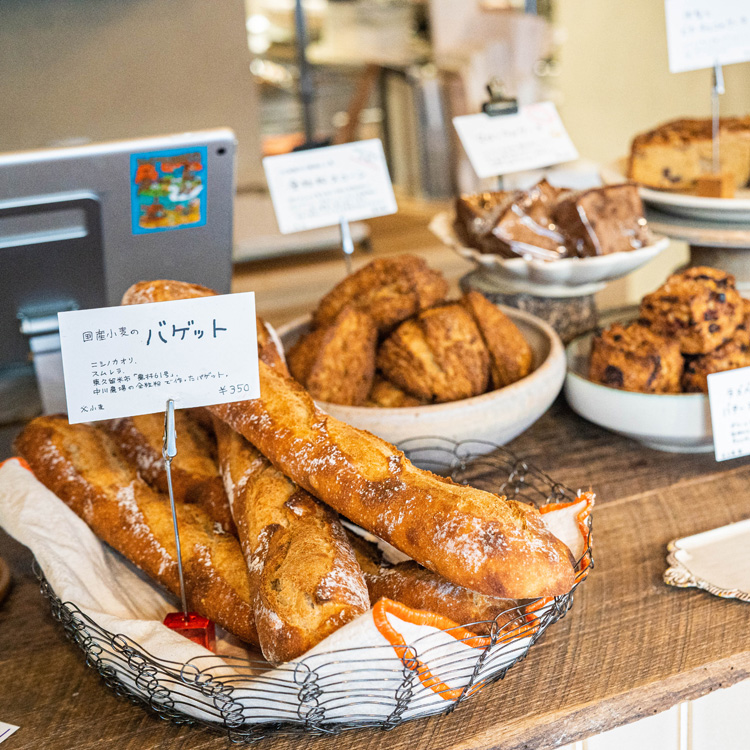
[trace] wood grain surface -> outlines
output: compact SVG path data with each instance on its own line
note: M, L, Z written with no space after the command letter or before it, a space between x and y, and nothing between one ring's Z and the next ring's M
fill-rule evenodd
M582 421L560 402L511 447L570 487L593 487L600 499L594 514L595 570L577 594L573 608L506 677L463 704L451 715L409 722L389 732L366 730L348 732L336 738L272 737L253 744L260 750L348 750L477 750L481 748L545 750L613 728L750 677L750 606L695 590L672 589L662 582L668 540L750 517L750 459L717 464L711 455L684 455L655 452ZM0 551L12 568L15 584L0 610L0 719L22 727L2 747L9 750L51 748L196 749L229 747L227 739L200 728L173 726L110 694L52 618L32 576L30 554L0 531Z

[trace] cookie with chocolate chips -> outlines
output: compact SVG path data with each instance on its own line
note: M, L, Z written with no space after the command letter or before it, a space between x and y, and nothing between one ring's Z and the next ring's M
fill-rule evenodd
M588 378L604 385L624 390L651 393L676 393L680 391L680 380L683 368L683 359L676 341L656 333L637 321L625 326L617 323L598 333L593 339Z
M643 298L640 309L641 322L657 334L675 338L683 354L690 355L702 355L713 351L730 339L743 321L744 315L743 301L736 289L734 277L721 270L708 267L692 267L671 276L660 288Z

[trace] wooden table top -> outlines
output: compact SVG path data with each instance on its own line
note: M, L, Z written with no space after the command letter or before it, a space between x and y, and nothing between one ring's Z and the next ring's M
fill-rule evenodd
M560 402L510 447L573 489L593 487L599 500L594 513L594 571L579 590L569 615L550 628L524 661L511 669L505 679L484 689L449 715L409 722L391 731L356 730L331 738L273 736L253 744L259 750L326 750L334 745L339 750L455 750L552 748L664 710L677 703L750 677L750 606L736 601L722 600L697 590L668 588L662 581L668 540L750 517L750 458L717 464L711 454L685 455L656 452L584 422ZM21 726L1 750L56 748L178 749L205 750L228 747L228 740L206 729L168 724L109 692L95 672L85 667L81 652L66 640L60 626L53 621L31 572L31 554L0 531L0 551L11 567L15 584L0 610L0 720Z

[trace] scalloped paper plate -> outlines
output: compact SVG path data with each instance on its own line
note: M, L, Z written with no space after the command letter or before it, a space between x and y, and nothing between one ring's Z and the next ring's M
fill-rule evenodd
M678 587L698 587L722 598L736 598L750 603L750 519L739 522L669 542L667 561L670 566L663 575L667 584Z
M654 258L668 246L669 239L655 234L653 244L635 250L585 258L566 258L552 261L518 258L504 258L498 255L482 253L476 249L464 246L453 228L454 214L448 210L435 215L429 226L430 230L444 243L463 257L493 271L508 279L519 279L543 286L561 286L574 287L610 281L625 276Z

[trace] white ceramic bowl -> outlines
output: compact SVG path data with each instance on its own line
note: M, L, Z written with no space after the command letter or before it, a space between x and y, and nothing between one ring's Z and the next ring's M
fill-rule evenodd
M612 431L638 441L654 449L672 452L709 452L713 450L713 442L708 398L703 394L678 394L670 395L637 393L616 389L590 381L587 377L593 331L577 338L570 343L566 350L568 366L565 384L565 396L572 409L587 420ZM619 318L624 320L633 315Z
M651 260L668 247L669 241L667 237L655 236L653 243L645 247L625 252L619 252L600 256L580 258L566 258L550 261L536 259L506 258L493 254L486 254L464 245L453 228L453 214L447 211L434 216L429 229L442 241L463 257L505 278L520 280L542 286L558 286L577 287L593 284L600 284L625 276Z
M510 386L471 398L454 402L415 407L387 408L346 406L323 402L317 404L327 413L347 423L369 431L395 444L414 437L435 436L458 441L467 440L485 440L499 445L507 443L528 428L547 410L561 390L565 375L565 356L561 340L549 325L532 315L515 309L499 306L515 322L532 348L533 356L533 370L528 376ZM287 351L300 336L309 330L309 317L293 321L277 330Z

